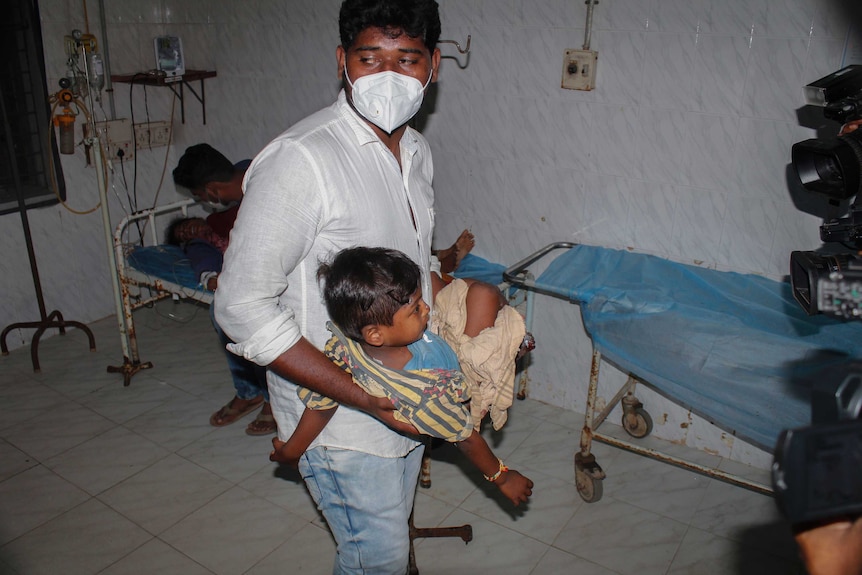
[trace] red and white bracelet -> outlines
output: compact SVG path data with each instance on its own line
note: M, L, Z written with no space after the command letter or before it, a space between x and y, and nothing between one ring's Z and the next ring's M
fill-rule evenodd
M498 458L499 466L498 471L494 474L490 476L482 474L487 481L494 483L504 472L509 471L509 468L504 464L502 460Z

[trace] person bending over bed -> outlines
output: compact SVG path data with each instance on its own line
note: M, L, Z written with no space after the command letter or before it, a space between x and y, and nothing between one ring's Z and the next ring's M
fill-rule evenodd
M328 313L335 325L329 324L333 337L324 349L327 356L353 375L355 381L372 395L388 397L396 407L396 416L412 424L422 433L453 442L485 476L516 506L526 501L532 493L533 482L518 472L507 467L494 454L474 426L470 410L464 405L469 399L469 391L460 372L457 356L441 338L426 330L431 309L422 299L419 267L402 252L392 249L359 247L340 251L330 264L321 264L317 277L324 282L323 295ZM306 407L292 436L285 443L274 437L270 460L296 466L301 456L330 420L338 405L334 401L301 387L298 392Z
M194 268L212 268L200 272L201 283L211 290L216 289L222 264L222 257L243 196L241 185L250 160L244 160L235 164L209 144L202 143L187 148L173 172L174 183L180 188L184 188L197 199L220 211L211 214L205 219L193 218L181 227L193 235L181 242ZM278 431L269 400L265 369L228 351L225 347L232 342L215 320L212 305L209 313L227 359L235 390L235 397L210 417L210 424L217 427L229 425L260 408L260 413L245 427L248 435L268 435ZM194 234L207 234L201 238ZM208 248L205 242L213 245Z

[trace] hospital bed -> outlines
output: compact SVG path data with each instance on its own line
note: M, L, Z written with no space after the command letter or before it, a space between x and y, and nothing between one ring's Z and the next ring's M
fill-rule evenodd
M124 359L124 366L107 368L109 372L123 373L125 387L129 385L132 377L139 370L152 368L151 362L141 362L139 354L133 312L165 298L188 299L208 305L212 303L214 293L202 287L181 247L162 243L161 236L169 221L179 217L188 217L188 209L196 203L192 198L141 211L125 217L114 230L113 239L123 316L119 322ZM140 241L132 242L129 238L140 236Z
M580 306L582 321L593 348L587 395L585 421L575 459L576 486L580 495L587 503L601 500L604 472L591 452L592 439L683 467L759 492L771 494L771 487L694 463L597 430L618 403L622 406L622 428L634 439L646 437L652 430L652 418L634 393L639 382L741 439L771 453L781 430L807 425L810 421L810 377L819 371L862 356L862 322L844 322L824 316L807 316L793 298L790 285L761 277L685 265L649 255L564 242L550 244L504 270L504 280L531 293L558 298ZM602 410L598 409L599 368L604 359L630 377ZM546 265L541 273L531 271ZM533 314L527 316L529 330Z

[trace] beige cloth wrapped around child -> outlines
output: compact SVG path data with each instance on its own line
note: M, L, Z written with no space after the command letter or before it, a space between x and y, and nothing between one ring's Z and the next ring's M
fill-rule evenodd
M495 430L499 430L507 422L508 408L512 406L515 390L516 356L526 334L524 318L511 306L504 306L498 314L493 327L487 328L475 337L465 336L467 283L460 279L455 279L438 293L435 299L431 325L431 329L452 347L458 358L470 391L471 400L470 407L475 429L479 430L483 417L489 413Z

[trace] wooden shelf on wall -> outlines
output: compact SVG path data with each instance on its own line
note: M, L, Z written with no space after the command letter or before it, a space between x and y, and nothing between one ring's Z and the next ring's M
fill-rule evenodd
M169 79L164 75L154 71L139 72L132 74L113 74L110 79L114 82L148 86L167 87L177 96L181 104L181 121L185 124L185 89L187 88L202 106L203 124L206 124L206 104L204 79L217 77L216 71L198 70L186 70L180 80ZM199 92L193 87L192 82L199 82Z

